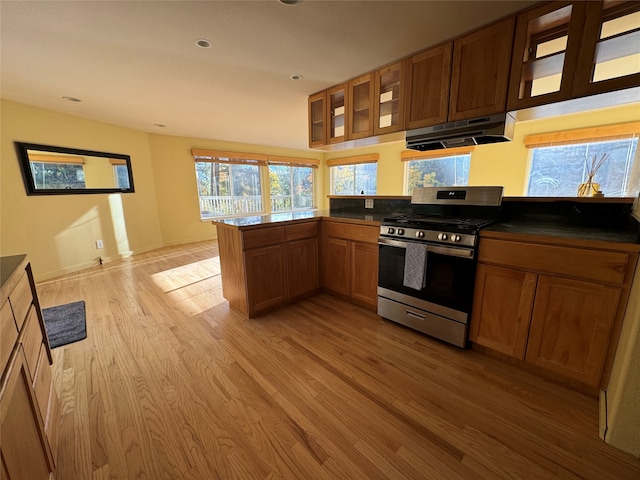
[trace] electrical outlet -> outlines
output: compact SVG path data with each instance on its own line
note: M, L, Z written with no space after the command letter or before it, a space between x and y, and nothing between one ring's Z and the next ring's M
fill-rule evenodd
M374 208L374 199L365 199L365 208L370 209Z
M102 249L104 248L103 241L101 240L96 240L96 248L98 249Z

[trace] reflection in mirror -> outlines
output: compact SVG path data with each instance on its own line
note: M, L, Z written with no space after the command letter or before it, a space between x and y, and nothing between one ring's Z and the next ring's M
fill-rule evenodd
M21 164L27 195L72 194L95 193L127 193L134 192L130 157L127 155L50 146L15 142Z

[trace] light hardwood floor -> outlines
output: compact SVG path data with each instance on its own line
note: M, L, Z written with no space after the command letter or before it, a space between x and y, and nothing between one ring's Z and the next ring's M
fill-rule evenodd
M640 461L605 444L598 438L598 401L542 380L473 351L451 347L387 321L365 310L324 294L250 321L230 311L222 296L217 248L212 242L166 248L38 284L42 308L78 300L86 300L88 339L53 350L55 383L61 400L61 422L57 480L138 479L242 479L265 478L308 479L636 479L640 478Z

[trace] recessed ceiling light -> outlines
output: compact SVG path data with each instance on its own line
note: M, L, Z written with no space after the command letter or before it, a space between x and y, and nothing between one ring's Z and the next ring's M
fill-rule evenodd
M200 38L195 40L195 44L200 47L203 48L211 48L212 46L211 40L210 42L209 40L202 38Z
M296 81L301 80L303 79L303 75L299 74L294 74L290 76L290 79Z
M165 128L166 126L166 125L158 123L154 123L153 126L159 128Z
M78 98L69 96L62 96L62 99L70 102L74 102L79 103L77 102L82 102L82 100Z
M298 1L300 0L278 0L279 2L280 3L286 5L294 5L300 2Z

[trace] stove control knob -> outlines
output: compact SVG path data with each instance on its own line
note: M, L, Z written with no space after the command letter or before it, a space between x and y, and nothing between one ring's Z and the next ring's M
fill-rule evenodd
M399 228L398 230L397 228L397 234L400 235L404 235L405 232L404 229Z
M424 231L417 231L416 233L416 237L419 238L424 238L425 234Z
M395 233L395 229L391 227L389 227L387 231L388 234L393 234Z
M448 239L448 235L445 233L439 233L437 237L439 239L437 240L446 241Z
M451 241L455 242L459 242L461 241L461 237L458 235L455 234L451 236Z

